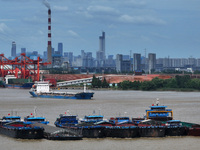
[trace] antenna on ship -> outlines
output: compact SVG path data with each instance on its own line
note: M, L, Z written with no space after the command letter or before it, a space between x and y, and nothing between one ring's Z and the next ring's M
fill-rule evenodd
M84 93L86 93L86 83L84 83Z
M38 107L34 106L34 115L36 118L36 114L37 108Z
M158 107L159 103L160 105L159 98L157 98L156 104Z

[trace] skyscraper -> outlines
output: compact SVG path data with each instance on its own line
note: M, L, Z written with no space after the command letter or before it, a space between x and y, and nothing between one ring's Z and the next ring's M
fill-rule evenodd
M150 53L148 54L149 68L149 73L151 74L152 71L156 69L156 54L154 53Z
M141 71L141 54L135 53L133 55L133 71Z
M103 58L101 58L105 60L105 32L102 32L102 36L99 36L99 52L100 50L103 54Z
M12 57L16 57L16 43L13 41L12 43L11 54Z
M102 36L99 36L99 49L96 54L97 63L97 67L104 67L105 63L106 56L105 55L105 32L102 32Z
M63 43L58 43L58 51L61 55L62 57L63 55Z

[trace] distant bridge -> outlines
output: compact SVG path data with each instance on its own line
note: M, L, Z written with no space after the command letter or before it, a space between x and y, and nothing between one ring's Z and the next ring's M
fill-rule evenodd
M93 77L89 77L91 78L86 78L80 79L72 80L61 82L57 82L57 87L67 86L70 85L74 85L82 83L88 83L92 82ZM103 76L98 76L95 78L100 78L98 79L102 80Z

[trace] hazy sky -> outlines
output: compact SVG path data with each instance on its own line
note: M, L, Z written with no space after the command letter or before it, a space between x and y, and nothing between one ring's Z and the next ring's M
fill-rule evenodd
M62 42L64 47L64 52L72 52L76 55L79 55L81 50L85 50L85 52L93 52L93 57L96 57L96 52L99 48L99 37L104 30L106 34L106 55L115 54L124 54L129 55L130 51L144 55L146 48L146 53L156 53L157 57L186 58L191 57L200 58L200 0L48 0L49 3L52 10L52 45L56 51L58 42ZM0 53L4 53L7 57L11 55L11 45L12 41L16 41L18 54L23 46L29 51L37 50L41 55L45 49L46 51L47 43L47 19L48 21L47 7L43 4L43 0L0 0Z

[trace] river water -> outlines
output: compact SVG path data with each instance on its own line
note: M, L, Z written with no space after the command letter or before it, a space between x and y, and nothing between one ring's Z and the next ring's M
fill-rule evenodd
M145 110L153 103L155 103L158 97L161 105L166 105L174 111L174 118L183 121L196 123L200 123L199 111L200 111L200 92L155 92L133 91L93 91L95 92L93 100L76 100L52 99L32 98L27 90L15 89L0 89L0 117L1 117L10 113L16 114L22 117L32 114L35 106L37 109L37 116L45 116L50 121L50 125L53 125L57 117L62 113L68 112L81 118L85 115L89 115L94 113L104 115L104 117L108 119L111 117L123 116L136 117L141 117L145 114ZM53 141L44 139L36 140L24 140L11 138L6 136L0 135L0 149L15 150L27 149L30 150L48 150L52 149L63 150L103 150L110 150L112 149L117 150L134 149L147 150L151 149L156 150L196 150L200 148L200 137L174 137L152 138L144 138L122 139L114 138L92 139L85 138L79 141Z

